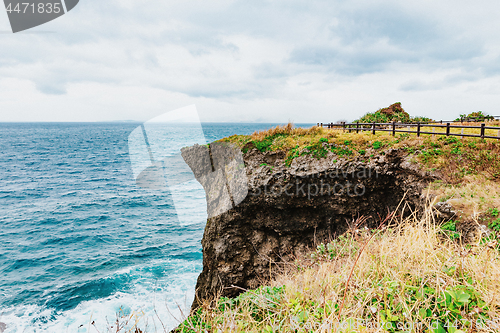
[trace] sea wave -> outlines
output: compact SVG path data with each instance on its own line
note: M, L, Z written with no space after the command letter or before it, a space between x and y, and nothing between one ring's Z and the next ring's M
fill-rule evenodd
M194 288L197 277L201 269L201 264L188 260L178 260L159 261L118 270L101 280L85 283L73 290L68 290L62 294L83 296L87 293L82 289L87 289L93 299L74 299L79 304L72 309L60 310L60 300L51 297L45 306L30 304L4 308L0 307L0 322L6 323L6 329L4 333L30 332L116 332L117 323L122 327L124 332L135 325L150 332L167 332L177 326L185 317L188 313L194 296ZM116 291L109 295L95 295L96 282L101 290L119 285L130 285L121 291Z

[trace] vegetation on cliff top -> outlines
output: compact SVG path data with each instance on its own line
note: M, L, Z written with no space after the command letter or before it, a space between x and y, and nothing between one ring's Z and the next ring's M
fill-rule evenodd
M477 111L467 114L461 114L460 117L455 119L455 121L460 121L466 119L474 119L477 121L483 121L490 120L494 120L494 117L483 113L482 111Z
M388 226L395 219L387 219L378 230L370 231L356 224L345 234L327 244L319 244L309 259L305 258L298 260L266 286L247 291L234 299L220 298L211 303L207 302L181 324L177 332L427 332L437 333L498 332L500 325L500 256L496 234L492 234L486 237L479 234L475 243L463 246L448 236L450 227L440 228L433 223L432 214L428 212L419 222L413 218Z
M402 107L400 102L396 102L388 107L380 109L372 113L368 113L359 119L353 122L366 123L386 123L396 121L394 122L408 123L427 122L432 120L430 118L422 117L413 117L408 114Z
M433 203L440 201L450 202L475 224L483 222L492 229L491 233L477 233L474 241L464 244L465 235L460 232L458 220L451 220L438 227L429 212L418 222L415 217L371 231L356 224L345 234L327 244L320 244L308 260L303 258L293 263L293 269L283 270L266 286L246 291L235 299L219 298L211 303L207 302L180 325L179 332L428 332L436 333L496 332L500 330L500 249L500 141L429 135L418 137L402 133L394 137L384 133L352 133L315 127L308 129L295 128L289 124L246 136L233 136L222 140L238 144L245 153L255 148L261 152L286 151L285 163L290 166L297 157L307 155L317 158L327 157L355 159L367 162L384 154L387 149L396 148L404 150L417 165L438 175L440 179L430 184L427 192L434 195Z
M339 129L327 129L315 126L309 129L299 128L294 128L292 124L280 126L264 131L256 132L251 135L234 135L221 140L239 145L244 153L254 148L262 152L284 150L287 154L285 163L290 166L294 158L305 155L310 155L317 158L326 157L330 151L340 158L359 158L368 160L376 154L384 154L384 150L397 148L405 150L415 158L422 166L434 171L440 171L447 182L454 184L462 182L466 176L481 175L491 180L500 180L500 140L436 135L423 135L419 137L405 133L392 136L386 132L378 132L374 135L368 131L358 133L343 131ZM498 135L498 130L487 130L486 135ZM490 122L491 126L500 126L500 122ZM451 133L460 133L460 129L452 129ZM467 129L464 134L472 133L474 129Z
M418 137L414 134L398 134L394 137L386 132L378 132L374 135L368 131L359 133L344 131L340 129L327 129L315 126L311 128L296 128L291 124L279 126L265 131L256 132L251 135L235 135L221 140L237 144L245 154L252 149L257 149L261 152L283 151L286 153L285 164L290 167L296 157L308 155L319 159L330 155L334 160L343 159L354 159L368 163L382 155L389 149L400 149L405 151L418 166L426 171L433 172L441 179L430 185L430 192L442 201L450 201L459 211L458 219L465 220L473 218L487 225L495 221L492 216L486 214L488 210L500 207L500 140L437 135L423 135ZM487 130L486 135L497 136L500 128L496 130ZM467 129L463 134L478 134L478 129ZM500 126L500 122L488 122L488 126ZM452 129L451 133L461 133L459 129ZM426 129L422 131L433 131Z

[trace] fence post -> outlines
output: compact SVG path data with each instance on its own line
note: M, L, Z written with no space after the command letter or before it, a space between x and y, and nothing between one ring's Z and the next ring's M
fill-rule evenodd
M330 125L333 130L334 126L333 122L330 123L330 124Z
M446 129L446 136L449 136L450 132L450 124L448 121Z
M461 137L463 140L464 129L465 128L461 128Z
M500 130L498 130L498 135L497 135L499 139L500 137Z
M373 135L375 135L375 131L376 133L375 128L375 122L373 122L372 127L372 131Z
M397 122L393 121L392 126L392 135L395 136L395 123Z
M359 133L359 121L357 121L356 128L356 133Z
M481 139L484 139L485 133L485 123L482 123L481 126Z
M417 137L421 136L420 135L420 133L421 125L419 121L417 124Z

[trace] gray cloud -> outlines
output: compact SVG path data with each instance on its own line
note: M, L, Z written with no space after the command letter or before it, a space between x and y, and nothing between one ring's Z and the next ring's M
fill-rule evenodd
M112 87L140 87L184 95L186 99L197 98L243 104L271 98L280 99L285 104L296 99L305 101L318 92L336 89L346 82L361 82L365 75L378 75L395 79L391 94L436 90L465 83L481 82L486 78L499 75L500 39L495 33L500 27L494 14L497 3L492 0L474 8L462 1L424 2L417 7L409 3L397 1L322 1L240 1L219 0L211 2L197 1L150 2L82 0L70 13L46 25L33 30L51 30L53 34L0 35L0 78L30 80L39 92L53 96L67 95L70 87L76 84L96 84ZM359 83L359 89L364 89L366 83ZM0 21L4 27L7 21Z
M341 11L336 19L335 24L329 27L330 33L329 39L317 44L296 47L291 53L289 61L314 67L310 69L333 72L345 75L360 75L369 73L386 71L392 64L422 64L424 70L431 70L437 67L461 67L470 65L470 61L485 55L485 41L480 37L473 38L461 34L469 30L468 26L447 26L444 22L425 14L411 13L397 5L385 5L377 7L373 6L354 10Z

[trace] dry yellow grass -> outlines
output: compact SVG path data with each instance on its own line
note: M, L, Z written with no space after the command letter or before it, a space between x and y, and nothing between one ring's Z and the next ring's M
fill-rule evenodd
M236 300L220 299L214 308L207 304L182 326L182 332L384 332L391 331L422 332L440 327L446 330L434 332L499 332L500 316L500 256L495 240L481 241L468 246L463 246L444 237L441 231L433 222L430 214L426 214L421 220L410 219L398 222L398 227L388 228L374 236L368 230L353 230L325 247L319 246L315 253L316 258L313 264L297 263L297 270L280 274L266 287L240 295ZM456 329L446 327L446 319L457 319L456 325Z
M289 123L286 125L279 125L276 127L267 130L259 131L254 132L251 136L252 140L260 141L264 139L269 136L274 136L278 134L293 135L301 136L304 135L315 135L325 133L324 129L316 126L310 128L306 128L294 127L293 123Z
M342 142L346 140L352 142L355 146L360 147L372 144L375 140L388 143L395 140L391 133L378 131L373 135L371 130L367 131L360 131L357 134L354 129L349 130L338 127L330 129L323 127L314 126L310 128L296 128L291 122L286 125L279 126L266 130L254 132L251 136L240 135L236 135L223 139L225 141L230 141L238 144L242 146L250 141L257 142L268 140L272 141L271 149L289 149L294 148L298 144L301 148L321 138L334 139L333 141ZM438 133L446 133L446 128L434 128L423 125L421 130L427 132L433 132L436 134L423 134L418 138L414 132L405 136L405 144L417 146L423 144L425 139L430 140L437 140L444 137ZM500 133L500 121L493 121L491 122L486 122L486 126L491 127L498 126L498 129L489 129L485 131L485 135L490 136L499 137ZM449 133L456 134L470 134L479 135L481 129L464 129L463 133L461 129L452 128ZM480 123L451 123L455 125L478 126ZM469 138L457 136L457 138L466 140ZM416 131L416 127L412 127L408 130ZM402 133L396 133L396 136L405 135ZM496 142L495 138L486 140ZM401 130L407 130L407 127L399 128Z
M451 204L458 213L465 219L474 219L487 224L492 219L487 216L481 216L481 214L495 208L500 208L500 184L481 176L466 176L461 184L444 184L440 181L433 183L429 186L429 193L435 196L438 201L446 201Z
M448 239L440 228L435 224L428 210L420 220L413 216L404 220L390 219L392 228L384 226L373 232L356 225L345 234L325 246L321 243L313 253L313 259L303 259L287 266L265 287L247 291L234 300L222 298L211 304L207 302L178 328L176 332L341 332L448 332L453 333L476 332L498 332L500 328L500 251L496 237L479 238L472 244L464 245ZM140 324L136 317L131 328L124 325L108 331L119 332L167 332L163 327L139 329Z
M435 133L434 136L442 136L438 134L446 134L446 123L444 124L430 124L432 125L421 124L421 131L426 132ZM489 121L485 122L485 127L498 127L498 129L485 129L485 136L491 136L500 137L500 121ZM450 128L450 134L463 134L480 135L481 132L479 128L464 128L463 130L460 128ZM458 122L453 122L449 124L452 126L469 126L480 127L482 123L474 122L466 122L462 123ZM331 129L326 129L327 131L334 132L349 133L349 129L344 130L340 127L336 127ZM398 130L418 131L417 130L416 126L409 126L411 127L404 126L402 127L400 126L395 128ZM360 131L360 133L366 133L371 135L371 130L366 131ZM355 128L352 128L350 134L355 133ZM422 134L422 136L432 136L432 134ZM434 127L430 125L444 126L442 127ZM410 135L416 135L414 132ZM388 129L392 128L389 125Z

